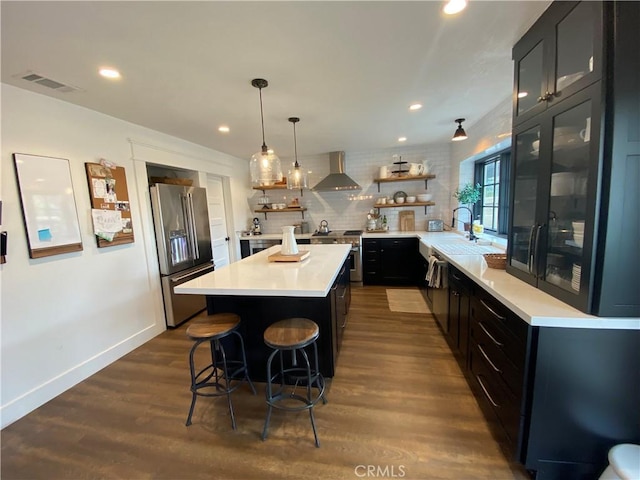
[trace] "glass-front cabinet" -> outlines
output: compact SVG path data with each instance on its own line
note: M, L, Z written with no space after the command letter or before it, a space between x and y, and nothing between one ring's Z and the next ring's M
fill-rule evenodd
M600 2L559 2L555 8L547 10L536 25L528 33L514 48L513 55L515 63L514 111L514 124L526 120L564 99L600 78L602 37L601 32L602 16Z
M513 198L510 237L509 269L517 271L517 276L575 306L587 309L589 288L588 281L590 270L594 224L595 188L589 189L598 179L599 121L595 107L599 105L599 85L594 85L575 95L567 102L549 109L546 114L518 126L514 133L513 152Z
M527 282L584 312L602 316L640 316L640 299L637 276L640 254L637 245L640 240L640 161L640 112L637 107L640 102L638 40L638 33L630 34L630 30L640 16L638 2L554 2L532 29L514 48L515 69L510 211L507 272ZM531 103L522 89L533 89L541 77L549 81L542 89L553 87L553 100ZM551 63L544 57L551 45L554 59ZM614 54L604 56L605 50ZM542 63L542 76L538 69Z

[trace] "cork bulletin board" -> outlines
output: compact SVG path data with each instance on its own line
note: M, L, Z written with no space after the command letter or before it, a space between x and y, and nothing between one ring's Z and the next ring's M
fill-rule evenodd
M130 205L126 180L126 175L124 167L108 167L101 164L91 163L85 163L92 208L92 220L98 248L130 243L134 243L134 234L132 225Z

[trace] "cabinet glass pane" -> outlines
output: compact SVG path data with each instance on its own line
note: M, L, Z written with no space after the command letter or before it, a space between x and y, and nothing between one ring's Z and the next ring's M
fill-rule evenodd
M516 145L515 150L514 174L515 178L513 212L510 244L512 245L510 262L511 266L527 272L531 272L533 247L532 243L535 225L536 203L537 191L540 163L538 146L539 142L540 126L531 129L519 134L515 138Z
M517 111L519 115L537 105L543 86L543 68L542 64L543 58L543 43L541 41L519 62L518 71Z
M592 2L582 2L564 19L557 25L557 63L555 91L559 92L593 70L594 32L594 10Z
M590 151L589 146L591 135L591 101L587 101L555 117L553 127L553 147L549 210L548 215L549 222L545 276L545 280L577 294L580 289L580 277L583 252L584 230L586 213L588 168Z

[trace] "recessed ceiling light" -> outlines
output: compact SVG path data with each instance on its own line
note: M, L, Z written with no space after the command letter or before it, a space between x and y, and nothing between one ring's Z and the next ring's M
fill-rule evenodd
M524 91L523 92L519 92L517 95L518 98L523 98L527 96L528 94L528 92Z
M407 139L407 137L406 137L402 136L404 137L399 137L398 140L398 142L405 142Z
M460 12L466 8L467 4L467 0L449 0L443 8L443 13L450 15L456 14Z
M99 69L99 74L105 78L116 79L121 77L121 75L119 71L111 68L104 67Z
M423 106L423 105L419 103L415 103L415 104L410 105L409 110L413 111L421 109Z
M223 126L225 125L218 127L218 131L223 133L227 133L231 130L230 129L228 126Z

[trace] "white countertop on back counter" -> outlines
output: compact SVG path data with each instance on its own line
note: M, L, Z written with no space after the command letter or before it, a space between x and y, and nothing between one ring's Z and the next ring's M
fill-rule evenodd
M447 247L460 245L461 242L469 243L464 237L453 232L414 232L422 244L434 248L452 264L458 268L477 284L483 288L525 321L533 326L575 328L618 329L640 330L640 318L599 317L586 314L509 274L505 270L489 268L482 254L455 254L447 253ZM475 247L470 243L470 249ZM391 232L393 236L398 236ZM495 251L500 251L497 247Z
M268 262L268 256L280 251L281 246L274 246L267 249L175 287L174 292L181 294L252 296L326 297L351 249L351 245L339 244L305 245L299 247L299 251L310 250L310 256L301 262Z
M505 270L489 268L482 254L492 252L504 252L504 248L497 246L482 246L471 243L460 234L452 231L436 232L415 231L409 232L390 231L378 233L364 233L362 238L414 237L421 241L421 254L425 251L424 246L433 248L480 286L510 309L522 319L533 326L575 328L618 329L640 330L640 318L598 317L584 313L509 274ZM468 253L475 249L479 250L478 254ZM465 250L464 254L457 253Z

